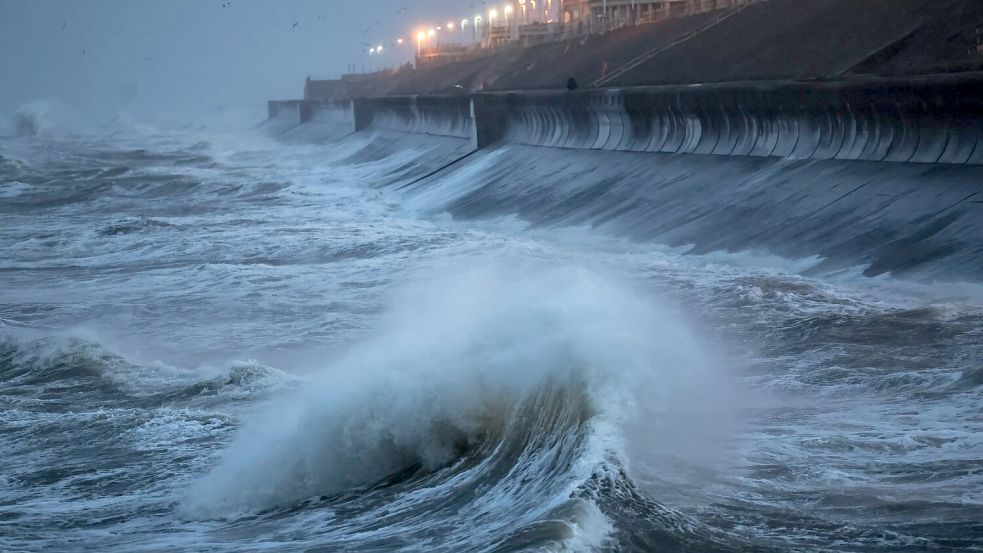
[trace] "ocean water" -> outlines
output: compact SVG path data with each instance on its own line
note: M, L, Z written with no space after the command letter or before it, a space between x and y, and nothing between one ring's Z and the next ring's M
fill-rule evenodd
M0 158L0 551L983 551L983 296L974 285L943 285L862 276L863 269L814 275L815 259L784 259L758 250L695 254L654 241L630 242L567 220L529 226L520 213L454 217L446 212L480 167L462 167L436 189L392 185L431 146L417 138L416 146L367 157L368 137L349 137L329 144L286 144L255 133L224 134L201 129L142 130L1 140ZM535 207L549 211L566 197Z

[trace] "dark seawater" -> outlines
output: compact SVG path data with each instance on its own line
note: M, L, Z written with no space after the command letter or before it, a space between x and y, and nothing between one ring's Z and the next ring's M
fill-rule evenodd
M983 551L983 297L975 285L932 285L861 276L864 270L803 277L816 260L786 260L759 252L689 254L653 243L630 243L579 227L576 221L530 227L514 216L454 220L442 212L455 198L385 186L421 153L412 149L367 159L357 136L331 145L284 145L258 136L146 131L111 136L0 140L0 551ZM467 168L456 173L462 193L468 189Z

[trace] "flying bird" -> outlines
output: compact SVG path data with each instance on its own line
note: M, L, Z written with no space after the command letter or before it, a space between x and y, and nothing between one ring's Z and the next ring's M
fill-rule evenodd
M61 27L61 29L65 29L67 25L67 22L63 20Z
M294 22L292 26L292 28L297 28L299 24L298 22Z
M224 8L228 8L231 7L232 3L233 2L226 2L222 4L223 9Z
M86 55L87 54L87 50L85 48L81 49L81 51L82 55Z

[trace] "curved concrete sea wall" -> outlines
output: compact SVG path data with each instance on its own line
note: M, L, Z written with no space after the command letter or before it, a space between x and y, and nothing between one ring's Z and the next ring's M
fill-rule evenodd
M264 131L287 141L296 142L323 142L337 139L354 132L355 124L353 101L349 100L293 100L289 101L268 101L268 119L262 127Z
M301 111L300 107L303 101L297 100L292 100L288 101L268 101L268 119L259 127L266 132L275 136L281 136L285 133L301 124Z
M356 130L375 129L462 138L471 140L476 134L476 121L473 115L471 97L467 95L449 95L447 96L411 96L362 99L355 101L356 121Z
M558 91L390 97L337 101L270 102L270 120L289 116L302 123L328 123L351 131L378 130L469 139L476 148L505 143L559 148L683 154L983 165L983 77L977 74L898 81L866 80L799 83L758 83L673 87L647 87L573 92Z
M281 135L282 139L298 142L325 142L341 138L354 132L354 115L353 102L349 100L305 100L300 102L296 109L300 125L285 132Z
M353 102L349 100L332 100L312 101L306 100L299 103L299 115L301 123L314 122L333 124L343 127L351 133L354 129L354 115Z
M862 81L639 88L569 93L565 91L362 99L351 102L351 119L355 152L342 163L380 163L386 170L371 184L422 194L433 208L462 217L516 216L536 225L586 225L641 241L685 247L692 252L762 250L791 259L807 258L814 272L861 271L869 277L888 273L922 279L983 281L983 80L977 74L906 81ZM294 113L292 104L278 106L277 116ZM332 106L320 117L343 117Z
M324 141L357 133L352 142L357 148L341 162L359 164L386 160L393 165L387 172L388 184L408 184L424 178L475 153L475 120L472 114L470 97L465 95L422 97L410 96L350 100L306 101L301 103L298 114L303 124L281 136L308 141Z
M479 145L498 142L562 148L686 154L960 164L983 164L983 78L931 78L916 82L863 82L763 84L616 89L575 93L521 93L483 94L475 97Z
M288 118L292 118L296 120L296 124L300 122L300 105L304 102L301 100L288 100L284 101L268 101L268 119Z

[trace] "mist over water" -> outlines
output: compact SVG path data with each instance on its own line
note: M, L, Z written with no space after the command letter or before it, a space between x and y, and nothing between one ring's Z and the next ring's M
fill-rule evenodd
M365 68L367 44L388 43L411 29L458 12L461 4L453 0L376 0L370 3L325 2L318 0L291 0L272 3L262 0L40 0L6 0L0 4L0 70L5 86L0 89L0 116L5 118L26 104L42 101L60 105L86 123L102 122L123 114L160 125L198 121L214 117L217 110L264 109L266 99L297 97L306 76L336 77L355 65L358 70L398 66L412 59L413 48L394 49Z
M356 134L328 145L283 144L258 133L226 133L222 124L159 127L128 119L67 131L55 108L40 103L22 109L37 132L19 132L13 118L0 145L0 442L0 549L36 551L283 550L534 551L593 550L734 551L979 550L983 421L980 417L982 302L973 284L945 286L861 276L864 268L805 276L817 259L784 259L759 250L696 254L650 242L629 242L569 220L531 225L524 221L571 200L559 197L519 213L498 214L494 205L466 204L471 216L449 217L482 173L508 156L507 147L461 168L431 187L404 189L389 184L443 144Z

